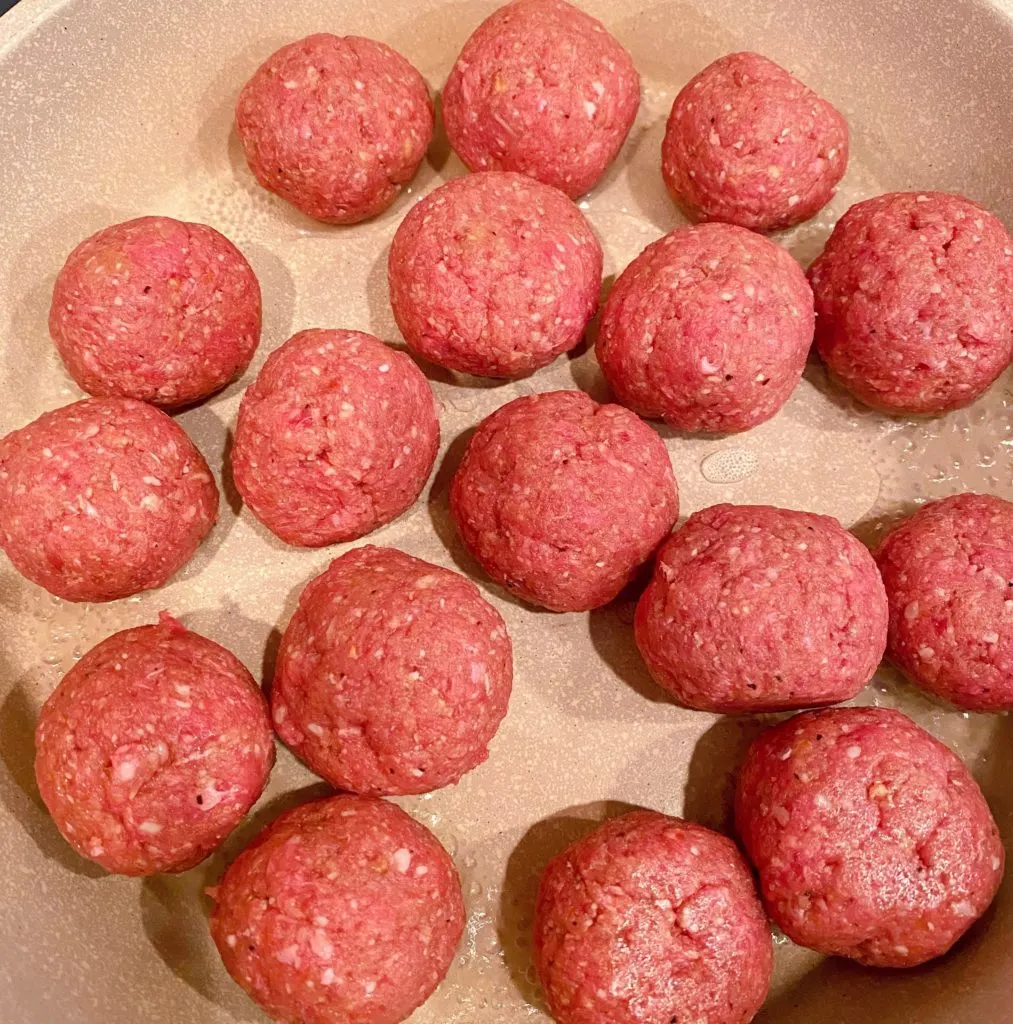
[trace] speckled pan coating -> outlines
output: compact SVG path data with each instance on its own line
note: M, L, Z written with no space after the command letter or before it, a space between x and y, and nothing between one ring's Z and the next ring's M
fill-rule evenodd
M762 232L782 229L809 219L831 199L849 161L849 135L847 122L835 108L783 68L757 53L739 52L719 58L696 75L677 95L670 114L662 149L662 172L672 197L692 219L724 221Z
M1013 504L994 495L962 494L932 502L901 523L880 546L877 555L890 605L889 656L917 686L962 708L984 712L999 712L1013 709Z
M250 168L262 185L317 220L347 225L372 217L387 208L416 173L433 134L434 114L427 84L417 70L390 46L370 39L319 33L281 47L261 66L240 93L236 109L236 124Z
M489 744L507 710L512 682L512 649L503 619L467 578L394 549L365 546L344 554L307 585L281 641L271 695L273 721L280 737L309 766L338 789L380 795L424 793L455 782L487 758Z
M490 576L520 599L556 611L588 610L610 602L633 577L670 530L678 514L677 486L667 451L654 431L630 411L615 405L599 405L581 391L559 391L515 399L484 420L470 440L451 486L451 511L465 545Z
M638 603L635 624L637 645L655 679L687 707L725 713L775 711L834 703L854 697L871 678L884 654L887 629L887 599L876 565L867 549L831 517L766 506L716 505L692 515L659 552L652 580Z
M434 396L427 379L408 356L359 331L309 330L296 334L272 354L242 399L230 461L237 489L258 519L287 544L314 547L355 539L394 519L414 503L429 477L439 445L439 424Z
M488 17L465 43L443 90L443 119L450 144L470 170L517 170L576 197L591 189L617 155L635 119L640 99L640 78L629 54L600 22L562 0L514 0Z
M659 419L688 432L731 433L749 429L775 416L800 381L813 337L814 317L812 292L798 263L783 248L744 228L718 223L679 228L646 248L621 274L604 305L595 355L610 386L621 402L646 417Z
M57 596L72 601L109 601L161 586L189 560L218 518L218 489L204 459L182 429L165 412L130 398L90 398L59 408L0 439L0 542L11 561L25 577Z
M576 346L597 306L602 274L602 249L593 231L577 207L558 190L516 173L485 172L449 181L414 206L399 226L389 252L388 275L391 303L397 324L409 347L420 355L447 368L484 376L510 378L529 373Z
M735 806L737 830L759 874L762 894L770 918L795 942L827 954L846 956L873 967L911 967L944 954L989 906L1003 877L1005 854L996 824L976 783L959 757L904 715L892 709L850 707L803 713L763 733L750 747L739 777Z
M295 331L308 326L354 327L394 341L383 270L391 235L412 200L465 171L442 143L389 212L348 231L315 228L251 178L233 130L234 102L243 83L273 48L316 31L357 32L385 41L413 60L434 88L442 86L468 33L503 0L396 0L368 5L342 0L265 4L151 0L140 17L134 0L23 0L0 20L0 122L5 126L0 213L1 435L78 398L45 331L53 279L73 245L106 223L149 212L213 224L247 254L264 288L264 335L256 365ZM205 865L176 880L91 879L44 812L16 783L31 780L31 718L77 656L113 631L151 621L162 606L235 651L256 674L272 627L284 626L298 591L342 549L286 550L244 509L236 515L223 500L221 525L169 590L98 608L55 601L0 560L0 632L3 636L0 867L0 949L0 1020L20 1024L75 1023L85 1010L104 1024L253 1024L259 1013L225 973L205 936ZM849 114L854 142L848 171L831 206L781 241L804 262L816 255L830 227L851 203L885 191L931 185L964 191L1013 224L1013 134L995 128L1009 122L1008 55L1013 42L1013 0L951 0L929 19L920 0L783 0L772 19L769 0L650 1L572 0L622 40L643 75L642 115L585 211L606 249L606 275L617 273L679 219L658 169L665 116L683 82L721 53L746 46L775 58ZM511 970L530 940L530 915L513 909L512 896L530 906L538 867L572 835L573 818L601 819L604 798L679 813L688 783L686 814L717 821L725 755L751 723L727 723L653 699L633 646L628 600L589 616L532 615L497 591L488 595L505 618L518 657L514 696L487 763L459 784L406 802L458 858L472 923L447 980L418 1012L418 1024L545 1024L534 976ZM1002 387L947 421L892 422L837 400L811 372L780 416L734 440L667 438L686 514L720 501L805 506L849 523L890 513L916 495L937 498L964 487L1013 499L1013 476L1003 471L1009 416ZM790 943L779 944L768 1017L817 1024L917 1017L917 1024L971 1024L1001 1021L1009 1000L1013 886L955 955L883 984L856 983L848 963L825 964ZM993 716L950 714L887 675L869 699L897 701L976 766L999 819L1013 768L1009 726ZM482 389L434 379L446 445L521 393L582 386L602 401L594 353L578 350L525 381ZM430 502L369 539L453 568L449 553L459 556L440 479ZM235 386L178 419L218 476L226 434L235 424L241 393ZM265 801L274 809L316 780L294 757L281 753Z
M243 373L257 348L261 329L261 291L256 276L241 252L224 236L209 226L160 217L144 217L107 227L83 241L72 251L56 280L49 317L50 333L70 374L82 389L92 395L134 398L165 407L178 407L206 398Z
M127 629L112 635L88 652L64 677L43 708L36 732L35 776L43 799L65 839L80 853L113 872L140 875L188 870L209 855L244 817L264 789L275 755L267 705L254 679L237 658L215 642L186 629L165 612L158 624Z
M295 1024L399 1024L434 991L448 969L464 927L465 915L459 878L453 862L436 838L397 806L374 798L341 795L299 806L278 818L229 866L218 889L209 927L228 972L274 1020Z
M558 1024L636 1024L687 1021L703 1024L749 1024L767 995L772 969L772 940L749 868L732 841L700 825L648 811L636 811L610 821L551 860L541 879L535 915L534 960L551 1013Z
M836 225L823 252L809 270L817 311L816 342L819 354L835 376L864 403L895 413L939 414L971 403L1008 367L1013 353L1013 241L1000 220L969 199L942 192L897 192L865 200L852 206Z

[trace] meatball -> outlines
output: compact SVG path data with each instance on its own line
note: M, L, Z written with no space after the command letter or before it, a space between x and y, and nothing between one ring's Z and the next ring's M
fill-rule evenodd
M889 600L890 626L888 652L892 660L915 684L961 708L989 713L1013 709L1013 504L992 495L962 494L932 502L904 521L880 546L877 556Z
M382 795L424 793L455 782L487 758L487 748L507 710L512 682L512 650L503 619L467 578L393 549L368 546L347 552L307 585L281 642L271 696L273 717L279 737L311 768L338 789Z
M640 78L629 54L600 22L561 0L517 0L492 13L468 39L451 72L443 92L443 120L451 146L469 169L519 171L576 197L592 189L616 156L634 123L640 100Z
M518 174L489 172L452 180L415 205L399 226L389 253L388 276L391 302L396 322L409 347L419 355L448 368L483 376L506 378L528 374L576 346L595 311L602 278L602 249L590 226L575 205L556 190Z
M465 546L494 580L520 599L556 611L579 611L598 607L614 599L670 531L678 513L677 485L665 446L653 430L628 410L614 405L599 405L581 391L560 391L519 398L500 408L481 423L469 442L451 486L450 509Z
M999 219L964 197L949 194L908 192L883 195L852 206L835 227L822 254L809 269L816 305L816 342L819 354L840 383L866 404L894 413L939 414L972 402L994 382L1013 358L1013 241Z
M69 373L82 389L92 395L131 398L166 407L179 407L206 398L243 373L254 355L261 333L261 291L256 276L241 252L219 232L203 224L181 222L167 217L144 217L105 228L84 241L72 251L56 280L49 319L50 334Z
M110 601L163 585L192 555L218 519L218 490L205 460L181 428L163 411L132 399L92 397L53 411L0 439L0 543L18 572L56 596L74 602Z
M248 671L233 654L162 613L158 624L122 630L93 647L65 676L44 705L37 728L35 772L42 797L64 838L80 853L113 872L136 876L187 870L206 858L241 821L263 791L275 757L266 701Z
M645 417L661 418L678 429L691 432L727 433L747 430L773 417L784 405L801 378L813 336L813 297L804 273L791 255L769 240L737 226L717 223L680 228L646 248L623 272L612 289L602 315L596 355L607 382L620 401Z
M748 1024L766 998L772 971L772 944L768 925L747 865L731 840L699 825L649 811L636 811L608 822L552 860L542 876L535 913L533 958L552 1015L559 1024L641 1024L648 1022L690 1021L711 1024Z
M284 46L269 57L240 92L236 110L236 126L251 170L261 185L317 220L335 224L355 223L385 211L415 174L433 134L434 116L428 86L420 74L406 59L386 44L357 36L340 37L322 32Z
M210 930L229 974L273 1019L308 1024L399 1024L431 995L447 971L466 922L459 877L450 856L431 833L394 804L370 797L340 795L295 807L266 828L230 865L217 889Z
M885 651L887 630L887 600L876 564L868 550L832 517L765 506L717 505L692 515L660 551L651 582L639 601L635 619L636 643L653 677L683 706L722 713L774 711L834 703L854 697L872 677Z
M359 538L396 518L416 501L429 476L439 447L439 425L435 399L427 379L408 356L391 349L369 334L342 330L306 330L295 335L272 354L242 399L230 461L237 489L255 516L284 542L310 548Z
M671 110L662 147L662 174L673 198L691 219L725 221L760 232L786 228L811 218L831 199L848 163L849 135L846 121L834 107L777 64L758 54L746 52L726 55L706 67L679 92Z
M763 733L749 748L738 783L735 807L737 829L758 873L768 914L793 941L826 954L849 957L872 967L910 967L944 954L993 901L1004 871L1004 850L988 805L966 767L951 751L898 711L871 707L849 707L802 713Z

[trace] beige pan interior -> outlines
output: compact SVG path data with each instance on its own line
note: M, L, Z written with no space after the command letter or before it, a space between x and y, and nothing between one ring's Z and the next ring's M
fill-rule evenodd
M387 213L363 227L329 228L312 223L255 186L230 127L234 97L246 77L277 45L317 30L375 36L405 53L438 90L464 38L495 5L494 0L24 0L0 25L0 432L78 397L47 338L46 315L54 275L77 240L112 221L151 212L205 221L227 233L249 256L264 287L266 332L257 360L242 382L180 419L218 472L241 392L268 353L298 328L351 327L398 341L385 293L385 250L401 217L419 195L464 170L439 136L411 189ZM440 990L413 1019L421 1024L481 1024L542 1018L527 939L537 872L551 854L602 817L638 804L725 826L732 766L758 724L678 710L650 682L632 644L630 603L583 615L555 615L523 609L486 583L464 555L447 517L447 489L465 430L518 393L580 386L601 397L602 385L592 354L583 351L518 384L493 386L438 377L445 447L430 490L409 514L369 539L475 575L505 616L517 651L513 704L486 763L458 786L402 803L446 842L461 869L470 917L458 958ZM226 481L222 521L193 562L168 588L125 601L94 607L62 604L0 564L0 1024L219 1024L265 1020L223 971L207 933L202 892L232 854L281 808L322 788L285 750L257 814L208 862L187 874L139 881L110 877L72 853L46 815L34 786L32 729L39 705L78 656L115 629L153 621L161 608L234 650L258 676L302 585L342 549L309 552L285 548L241 511ZM853 132L853 159L840 193L819 218L780 239L807 264L834 222L854 200L893 188L939 188L965 191L1013 223L1013 24L999 8L971 0L658 0L582 0L630 49L643 76L644 101L629 142L601 186L581 204L604 242L609 276L680 219L664 193L658 166L663 120L677 89L706 62L732 49L755 48L793 69L846 113ZM718 501L767 502L834 514L872 540L889 516L923 498L976 488L1013 498L1009 380L969 410L924 423L888 420L853 406L815 367L775 420L734 440L667 440L687 513ZM761 1020L767 1024L958 1024L1009 1019L1013 994L1013 879L957 952L929 969L877 973L778 943L776 982ZM960 752L981 781L1013 851L1013 721L941 710L883 673L862 699L903 708Z

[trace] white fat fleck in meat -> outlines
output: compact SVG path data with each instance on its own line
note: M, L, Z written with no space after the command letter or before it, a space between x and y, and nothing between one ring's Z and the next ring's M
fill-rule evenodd
M412 856L411 852L406 848L400 848L391 855L391 862L393 866L399 873L403 874L407 873L411 864Z
M155 835L161 832L163 828L162 824L153 821L147 820L140 823L138 827L141 832L151 835Z
M375 981L370 980L365 982L363 987L366 995L368 996L372 995L375 991L377 986Z
M317 723L312 722L307 724L307 731L315 736L320 737L324 736L325 731L324 727Z
M295 944L291 944L275 953L275 959L284 964L292 966L297 966L299 961L298 952L298 948Z
M853 745L847 748L845 752L847 757L850 759L856 759L861 756L861 746Z
M327 960L331 959L333 955L333 946L325 932L320 929L316 929L312 934L310 940L310 946L314 954L322 959Z
M205 788L200 795L198 803L202 810L207 811L211 810L225 799L227 793L219 790L212 784Z
M132 780L136 776L137 764L135 761L124 761L118 767L116 773L117 779L124 782Z

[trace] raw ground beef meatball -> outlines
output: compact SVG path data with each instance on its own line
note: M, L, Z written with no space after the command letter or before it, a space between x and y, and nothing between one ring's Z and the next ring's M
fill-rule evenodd
M279 736L308 766L338 789L382 795L424 793L455 782L487 758L487 748L507 710L512 682L512 650L503 619L466 577L389 548L365 546L339 557L301 593L298 608L282 638L271 694L273 719Z
M884 653L887 631L887 600L876 564L868 550L832 517L766 506L717 505L692 515L660 550L651 582L639 601L635 619L636 643L654 678L683 706L722 713L776 711L834 703L854 697L872 677Z
M747 52L726 55L704 68L676 95L662 147L662 174L675 202L693 219L724 221L762 232L783 229L813 217L832 197L849 161L849 134L845 118L831 105L780 66L758 54Z
M801 378L813 336L814 317L812 292L801 268L789 253L769 240L737 226L717 223L680 228L647 247L619 276L604 307L595 353L607 382L621 402L646 417L661 418L678 429L691 432L727 433L746 430L771 418L784 405Z
M428 86L418 71L401 55L383 43L364 38L319 33L282 47L268 58L241 91L236 108L236 126L251 170L261 185L317 220L338 224L359 222L385 210L415 174L432 137L434 117Z
M816 343L820 355L836 378L864 403L895 413L939 414L972 402L998 378L1013 357L1013 242L1000 220L966 198L951 194L905 192L880 196L852 206L836 225L823 252L809 270L816 303Z
M617 155L635 119L640 99L640 78L629 54L600 22L561 0L517 0L492 13L467 40L443 89L442 110L449 143L470 170L502 170L522 172L575 197L591 190Z
M236 487L255 516L284 542L310 548L359 538L396 518L416 501L429 476L439 447L439 424L435 400L428 381L409 356L391 349L370 335L346 330L306 330L295 335L271 354L257 378L243 396L230 460Z
M274 1020L310 1024L399 1024L431 995L449 968L466 919L458 874L449 855L431 833L394 804L370 797L340 795L302 805L284 814L262 832L229 866L217 890L209 927L229 974Z
M392 309L399 328L412 351L450 369L491 377L515 377L532 372L577 345L596 309L602 276L602 250L595 234L577 207L558 191L518 174L489 172L451 180L414 206L399 226L389 253L388 276Z
M944 954L992 902L1004 873L1004 850L993 817L975 781L957 756L898 711L871 707L850 707L803 713L763 733L749 748L738 783L735 812L738 832L757 870L768 915L794 942L826 954L849 957L872 967L911 967Z
M480 424L469 442L451 486L451 511L465 546L494 580L524 601L556 611L579 611L598 607L614 599L670 531L678 513L677 486L665 445L653 430L628 410L614 405L599 405L581 391L560 391L518 398L497 410Z
M749 868L732 841L702 826L649 811L636 811L610 821L551 860L541 879L535 915L534 961L552 1015L559 1024L668 1024L674 1020L707 1024L748 1024L766 998L772 971L772 941Z
M184 432L167 414L145 403L123 398L92 398L53 411L0 439L0 541L11 562L26 578L68 601L89 602L114 600L163 585L192 555L218 519L218 490L205 460Z
M225 237L209 226L161 217L144 217L105 228L84 241L72 251L56 280L49 319L50 334L69 373L83 390L93 395L133 398L166 407L182 406L206 398L243 373L258 346L261 329L261 291L256 276L241 252Z
M1013 711L1013 504L992 495L961 494L930 503L902 523L886 539L876 553L890 605L889 657L915 684L963 709L986 712Z
M184 871L205 859L237 825L262 793L275 757L266 701L250 674L233 654L162 613L158 624L128 629L112 635L88 652L64 677L43 708L36 732L35 772L42 798L67 841L79 852L110 871L130 875Z

